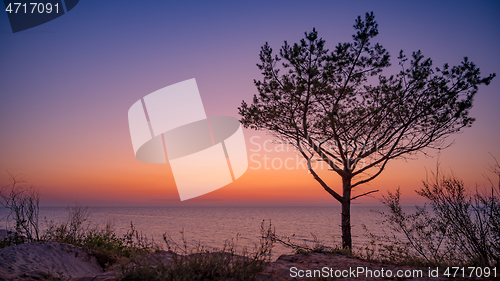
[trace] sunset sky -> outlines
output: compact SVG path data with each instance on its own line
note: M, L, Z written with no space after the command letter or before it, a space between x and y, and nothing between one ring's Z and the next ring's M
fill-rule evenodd
M146 95L166 86L195 77L207 116L224 115L240 118L236 111L242 100L250 101L257 92L252 80L262 78L258 67L260 47L267 41L277 51L285 40L294 44L315 27L331 51L340 42L350 41L356 17L372 10L379 25L379 34L374 40L389 49L394 67L400 48L410 55L412 51L421 50L424 56L432 58L435 66L458 65L465 55L478 66L484 76L494 72L500 75L500 2L496 1L310 1L181 1L80 1L75 8L63 16L47 23L18 33L12 33L6 13L0 11L0 186L8 183L7 171L13 174L23 174L25 180L40 188L42 206L66 206L76 203L91 206L275 205L339 205L304 169L264 169L262 157L285 159L297 157L293 150L281 152L267 142L266 148L273 151L256 150L271 138L262 132L243 130L250 159L248 171L233 183L206 195L181 203L169 164L148 164L135 159L130 136L127 114L132 104ZM453 146L441 152L440 161L444 169L462 178L469 187L484 186L489 164L493 162L490 153L500 160L500 77L496 77L488 87L480 87L470 114L477 119L472 127L450 137ZM353 202L375 205L385 192L401 187L405 204L418 201L414 190L420 188L427 171L434 170L437 159L418 154L413 160L390 162L384 173L374 181L355 190L354 195L379 188L375 198L360 199ZM341 179L333 173L324 180L340 193ZM434 157L437 151L427 151Z

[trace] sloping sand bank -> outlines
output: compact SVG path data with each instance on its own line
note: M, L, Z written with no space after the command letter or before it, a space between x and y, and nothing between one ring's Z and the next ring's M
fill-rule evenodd
M90 252L80 247L53 242L45 242L41 243L28 243L4 248L0 249L0 280L8 280L55 279L78 279L82 277L95 276L103 273L95 257L90 254Z

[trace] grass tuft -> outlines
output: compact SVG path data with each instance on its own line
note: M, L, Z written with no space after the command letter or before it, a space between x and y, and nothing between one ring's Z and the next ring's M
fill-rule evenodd
M270 262L271 253L273 246L271 227L266 229L262 224L261 229L262 237L259 244L255 246L255 251L251 254L245 246L238 253L238 234L236 239L226 240L222 249L210 250L204 247L199 243L193 247L189 246L182 231L181 232L181 243L176 242L168 233L164 234L164 240L167 246L169 256L168 257L169 261L160 258L154 259L155 254L137 256L132 259L132 262L127 265L123 265L118 279L123 280L235 280L256 280L261 272L265 269L268 262Z

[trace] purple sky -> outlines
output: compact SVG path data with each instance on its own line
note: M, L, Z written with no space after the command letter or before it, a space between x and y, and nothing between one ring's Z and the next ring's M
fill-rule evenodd
M143 165L133 157L126 112L134 102L157 89L191 78L196 78L207 115L228 115L237 117L237 108L243 99L248 101L257 92L252 80L262 78L256 65L260 48L266 41L277 51L285 41L296 42L315 27L330 49L340 42L350 41L353 30L352 26L357 16L373 10L379 26L379 35L375 40L389 50L394 64L400 48L410 55L412 51L420 50L438 66L446 62L456 66L465 55L480 67L483 75L495 72L500 75L500 1L319 1L183 1L176 4L166 1L81 1L78 5L64 16L28 30L12 34L6 12L0 12L0 172L7 170L15 174L23 173L31 183L47 188L48 197L42 204L70 204L81 196L74 188L82 182L95 184L109 190L113 177L118 178L135 165ZM442 154L441 161L473 184L482 180L481 174L492 160L490 153L500 159L500 80L497 76L489 86L480 88L471 115L477 119L473 127L452 138L457 143ZM419 159L405 166L409 176L414 175L418 180L425 174L424 166L431 169L435 159ZM135 181L147 176L147 172L141 171L133 175ZM252 131L244 131L247 138L257 134ZM421 181L415 180L410 189L417 188ZM6 182L5 174L0 174L0 183Z

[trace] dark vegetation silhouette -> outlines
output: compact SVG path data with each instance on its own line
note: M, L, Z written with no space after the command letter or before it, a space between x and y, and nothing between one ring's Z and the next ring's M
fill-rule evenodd
M39 203L40 197L38 189L32 185L30 185L21 177L8 173L10 184L7 185L0 188L0 205L8 209L9 212L6 219L8 221L12 221L15 223L14 228L16 232L12 233L12 238L16 240L20 243L25 240L32 241L39 241Z
M351 201L377 191L353 194L353 189L374 179L381 174L390 160L404 158L419 152L426 153L427 149L448 147L444 141L446 137L472 125L474 119L468 114L479 85L488 85L496 74L481 77L478 68L465 57L461 64L451 67L447 64L440 68L434 67L430 58L424 58L420 51L414 52L408 59L401 50L398 57L399 73L385 77L382 71L390 66L390 54L380 44L372 42L378 33L378 25L372 12L366 14L365 19L357 18L352 42L339 43L332 52L325 48L325 43L314 29L298 42L290 46L286 41L277 55L267 43L261 47L259 68L262 72L263 80L253 80L259 92L248 105L244 100L239 108L240 120L245 127L269 132L279 140L294 146L300 155L307 160L308 170L316 181L342 205L341 223L343 248L352 249L350 211ZM321 177L312 165L313 161L325 161L329 169L340 176L343 186L338 189Z
M496 159L491 171L499 178L497 187L489 177L490 187L476 187L473 192L465 187L464 182L452 174L444 174L438 164L435 172L427 179L423 181L423 187L415 192L426 199L427 204L423 206L416 206L416 211L412 213L406 213L400 203L400 191L390 192L384 197L383 202L388 208L388 212L382 212L385 224L395 233L400 235L382 236L371 235L373 239L373 245L379 246L379 252L384 260L394 260L403 261L413 259L414 254L427 265L453 265L496 266L500 265L500 165Z

